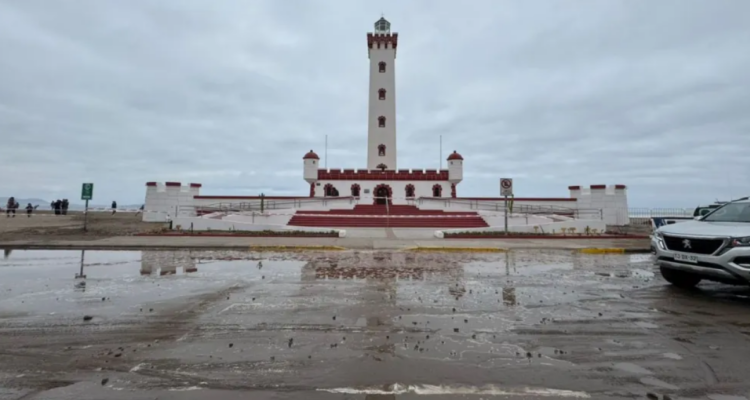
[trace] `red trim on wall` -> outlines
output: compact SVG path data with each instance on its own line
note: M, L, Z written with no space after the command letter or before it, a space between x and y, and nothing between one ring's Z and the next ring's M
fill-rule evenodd
M147 181L146 186L157 186L157 182L148 182Z
M521 198L517 197L511 199L515 202L520 201L545 201L568 202L574 202L578 200L574 198ZM502 197L495 198L485 197L457 197L456 200L470 200L491 201L495 201L506 200ZM442 197L438 199L443 199Z
M165 184L166 186L170 186L174 187L175 186L179 186L177 187L181 186L181 182L166 182Z
M202 184L198 183L190 183L190 187L195 188L201 188L202 186Z
M590 185L590 189L606 189L606 185Z
M392 170L380 171L372 170L368 172L355 172L355 170L335 170L329 171L322 169L318 169L318 180L406 180L429 181L446 181L450 178L447 170L440 170L442 171L433 170L406 172L399 170L399 172Z
M615 185L615 189L625 189L627 188L626 185L618 184L619 185Z
M568 189L571 190L579 190L582 188L579 186L569 186Z
M194 199L211 199L215 200L224 199L232 200L255 199L261 199L261 196L204 196L200 195L198 196L193 196ZM285 199L289 200L296 199L308 199L311 197L307 196L265 196L262 198L269 200L276 200Z

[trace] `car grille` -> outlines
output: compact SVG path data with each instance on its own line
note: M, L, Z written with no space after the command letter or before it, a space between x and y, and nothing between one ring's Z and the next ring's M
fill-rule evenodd
M712 254L720 248L725 241L722 239L705 239L689 238L674 236L670 236L664 235L664 240L666 247L670 250L688 253L703 254ZM685 241L689 241L689 246L687 246Z

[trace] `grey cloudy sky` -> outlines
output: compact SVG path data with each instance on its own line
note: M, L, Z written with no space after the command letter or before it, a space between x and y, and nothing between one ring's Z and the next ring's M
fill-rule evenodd
M241 0L161 0L157 1L79 0L73 2L0 0L0 185L0 196L78 199L81 181L94 181L99 202L142 203L147 181L201 182L204 194L305 195L309 191L302 177L302 156L311 148L323 155L325 135L329 136L328 167L359 168L365 167L368 67L365 35L383 12L400 36L397 63L399 168L438 168L439 136L443 136L444 157L455 148L465 157L465 179L458 188L459 196L497 196L500 176L515 178L516 196L566 196L570 184L628 184L631 206L686 206L750 193L750 23L750 0L467 1Z

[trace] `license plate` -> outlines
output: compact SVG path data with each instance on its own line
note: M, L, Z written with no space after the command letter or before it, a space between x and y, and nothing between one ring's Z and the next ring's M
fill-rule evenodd
M686 254L674 253L674 258L676 261L680 261L690 263L698 263L698 259L697 256L693 255Z

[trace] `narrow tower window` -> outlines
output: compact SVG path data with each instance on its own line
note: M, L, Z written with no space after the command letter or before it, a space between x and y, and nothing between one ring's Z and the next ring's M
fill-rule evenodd
M442 197L442 186L438 184L435 184L432 189L433 195L433 197Z
M384 62L380 62L379 65L379 72L381 73L385 73L386 71L386 63Z
M385 100L386 98L386 90L381 88L381 89L378 90L379 100Z
M379 146L378 144L378 150L379 156L385 156L386 154L386 147L384 144L380 144Z
M407 184L405 188L406 196L407 198L411 198L415 197L415 186L412 184Z
M380 128L384 128L386 125L386 117L382 116L378 117L378 125Z

